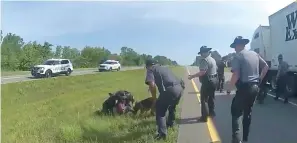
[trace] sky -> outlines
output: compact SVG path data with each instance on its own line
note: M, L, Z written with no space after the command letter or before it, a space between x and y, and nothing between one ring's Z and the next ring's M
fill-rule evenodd
M192 64L201 46L205 45L218 51L221 55L225 55L234 51L229 47L236 36L242 36L246 38L251 38L256 28L260 25L268 25L268 16L276 12L294 1L295 0L245 1L240 0L226 1L139 1L113 1L111 2L103 1L14 1L2 0L1 9L1 27L3 34L10 33L14 33L22 37L26 42L31 41L35 41L42 42L47 41L55 45L69 46L80 49L87 45L92 46L103 46L114 53L119 53L121 47L126 46L132 48L139 53L144 53L154 55L163 55L175 60L180 64Z

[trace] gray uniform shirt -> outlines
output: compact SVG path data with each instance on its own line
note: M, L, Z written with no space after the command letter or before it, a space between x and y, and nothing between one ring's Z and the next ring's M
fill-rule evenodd
M247 82L259 82L259 76L260 78L259 69L260 67L261 69L267 64L264 59L260 57L260 55L253 51L249 51L245 49L240 52L236 54L233 58L232 63L232 67L231 72L236 72L236 70L239 74L239 80L244 83Z
M157 86L160 93L166 91L166 90L168 87L172 87L173 85L180 84L181 80L167 67L156 65L150 70L147 70L146 75L145 83L153 81L156 85Z
M288 63L284 61L282 61L278 66L278 75L281 76L285 75L288 71L289 67Z
M206 75L213 75L217 74L217 68L218 68L215 60L209 55L210 56L208 56L205 58L201 60L199 67L200 71L202 71L200 70L206 71Z

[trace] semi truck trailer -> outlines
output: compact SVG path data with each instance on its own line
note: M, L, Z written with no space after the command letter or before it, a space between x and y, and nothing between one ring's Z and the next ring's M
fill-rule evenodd
M252 38L250 46L252 51L253 50L260 54L261 57L265 59L269 66L270 67L268 72L266 75L270 84L272 89L276 89L276 76L279 63L278 62L278 55L281 54L283 55L283 59L289 64L289 69L288 76L289 76L286 87L287 92L291 95L297 96L297 2L293 2L287 6L271 15L268 17L269 21L269 26L264 26L260 25L255 31Z

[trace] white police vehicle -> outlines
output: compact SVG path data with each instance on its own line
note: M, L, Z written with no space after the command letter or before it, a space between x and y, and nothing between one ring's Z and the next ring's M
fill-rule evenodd
M39 65L35 65L31 70L31 75L35 77L47 77L45 78L51 77L55 75L64 74L67 76L69 76L73 71L73 66L70 60L68 59L47 59L43 64Z
M101 64L100 63L98 68L99 72L106 71L110 71L115 70L120 71L121 67L121 65L119 61L113 60L109 60L105 61L105 62Z

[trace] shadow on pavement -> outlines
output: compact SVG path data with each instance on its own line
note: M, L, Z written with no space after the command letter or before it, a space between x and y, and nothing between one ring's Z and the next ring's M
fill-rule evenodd
M188 94L200 94L200 92L188 92Z
M251 132L250 133L249 142L254 143L297 143L297 138L296 134L297 130L297 115L296 108L291 105L287 104L287 105L280 102L274 101L273 98L268 97L263 105L258 104L256 103L253 108L252 119L252 123L250 128ZM234 95L229 95L223 94L221 95L217 95L215 101L216 109L215 107L216 112L216 116L213 120L217 130L221 138L222 143L229 142L231 141L231 135L232 130L231 123L231 102ZM242 132L242 125L240 125L240 129Z
M26 77L24 78L33 79L39 79L39 78L31 76Z
M193 124L200 123L199 119L198 121L199 117L194 117L196 118L189 118L181 119L177 119L177 124Z

